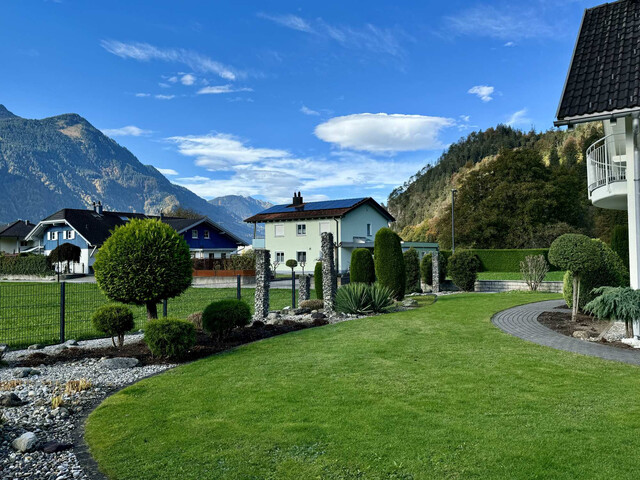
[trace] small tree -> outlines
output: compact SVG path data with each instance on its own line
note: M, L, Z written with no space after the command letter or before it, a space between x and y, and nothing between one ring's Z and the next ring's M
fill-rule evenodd
M108 304L102 306L95 311L91 318L94 328L100 332L110 336L115 348L116 345L114 337L118 337L118 342L117 347L121 348L124 344L124 338L126 333L134 328L134 319L132 311L127 307L123 305Z
M625 321L626 336L629 338L633 337L632 321L640 318L640 290L635 290L629 287L601 287L594 290L594 293L598 296L584 307L585 310L601 319Z
M406 274L406 292L412 293L421 292L420 279L420 259L417 250L412 247L404 253L403 256Z
M456 253L449 258L448 265L448 271L455 285L464 291L474 291L478 272L480 268L480 262L477 256L470 251L460 250L456 250Z
M400 237L392 230L388 228L382 228L376 233L374 245L374 260L376 276L380 284L389 288L393 292L395 299L400 300L404 298L406 283L406 275Z
M629 268L629 248L628 225L615 225L612 231L611 240L611 247L613 251L617 253L622 260L624 264L627 269Z
M362 283L371 284L375 282L375 267L373 257L369 249L363 248L359 248L352 251L350 266L350 283Z
M157 318L157 304L163 300L175 297L183 293L192 283L192 265L189 248L185 240L171 227L157 220L143 220L133 219L125 225L117 227L97 253L94 265L95 275L98 285L109 299L126 304L146 305L148 319Z
M294 259L290 259L285 262L285 265L292 270L292 274L294 273L294 269L298 266L298 262Z
M578 312L580 296L580 286L581 278L586 272L600 268L601 260L599 249L589 237L579 234L566 234L559 237L551 244L548 256L551 263L561 269L569 271L573 274L572 314L572 320L575 320Z
M524 258L526 259L520 262L520 269L524 280L532 291L537 291L549 270L549 266L543 255L530 255Z
M56 247L50 254L49 258L52 264L60 262L66 262L66 268L67 272L70 270L69 265L70 262L78 263L80 261L81 251L80 247L67 242L65 242Z
M314 282L316 298L322 300L323 298L323 283L322 262L318 261L315 266L314 273Z

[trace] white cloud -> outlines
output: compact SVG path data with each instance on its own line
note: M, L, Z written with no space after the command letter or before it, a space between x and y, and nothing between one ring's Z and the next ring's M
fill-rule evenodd
M130 125L119 128L111 129L102 129L102 132L106 135L111 137L118 136L141 136L150 135L153 131L140 128L136 126Z
M495 89L493 86L477 85L468 90L468 94L474 94L484 102L489 102L494 99L491 95L494 93Z
M471 119L470 115L460 115L460 119L465 123L470 121Z
M306 115L317 116L321 114L317 111L310 109L304 105L300 108L300 112Z
M239 92L250 92L254 90L246 87L234 87L231 85L221 85L219 86L210 86L204 87L198 90L197 94L221 94Z
M167 80L172 83L176 83L178 81L178 77L176 76L172 76L167 79Z
M273 15L264 13L259 13L258 16L272 21L288 28L300 31L310 33L315 31L310 24L300 17L292 14Z
M511 41L504 43L504 47L514 47L516 44L513 42Z
M180 174L175 170L173 169L164 168L156 168L160 173L166 176L176 176Z
M317 126L314 133L320 139L347 149L381 153L392 152L439 149L445 147L439 138L440 131L445 128L455 126L456 122L450 118L415 115L392 114L380 113L376 114L364 113L333 118Z
M167 95L161 94L157 94L153 96L157 99L166 100L170 100L176 97L174 96L176 95Z
M151 95L148 93L136 93L135 96L138 97L142 98L144 97L148 97Z
M513 113L509 118L506 123L507 125L512 126L525 125L529 126L532 124L532 120L527 117L528 110L525 108Z
M195 76L191 74L186 74L182 76L180 80L182 84L186 86L190 86L194 84L196 80Z
M173 63L179 63L187 66L192 70L197 72L210 73L215 74L227 80L234 80L243 74L234 70L234 69L197 52L191 50L171 48L160 48L147 43L137 42L128 43L112 40L101 40L101 46L107 51L115 55L125 59L129 58L141 61L147 61L156 60Z

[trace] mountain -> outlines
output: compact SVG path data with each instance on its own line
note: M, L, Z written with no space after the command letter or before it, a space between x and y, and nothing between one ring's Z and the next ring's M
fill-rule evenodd
M142 164L131 152L114 141L77 114L66 114L43 119L25 119L15 115L0 104L0 196L3 200L0 204L0 223L21 219L29 219L35 222L62 208L88 208L93 202L101 201L107 210L141 212L152 214L178 206L195 211L210 218L246 240L252 237L252 227L242 222L242 218L221 206L211 204L187 189L173 184L152 166Z
M250 217L274 205L269 202L260 200L251 197L247 197L236 195L228 195L226 196L217 197L209 201L210 204L222 207L243 219Z

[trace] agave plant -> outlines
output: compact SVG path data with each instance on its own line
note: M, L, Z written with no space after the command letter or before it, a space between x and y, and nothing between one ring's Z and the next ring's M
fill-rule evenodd
M336 308L338 312L353 314L364 314L379 313L384 311L393 304L393 293L391 289L385 286L378 284L353 283L342 286L337 292L336 297Z
M380 313L384 311L394 304L393 293L391 289L385 286L378 283L375 283L369 286L369 292L371 303L371 308L374 313Z
M602 319L624 321L626 330L627 337L633 337L633 331L632 324L633 320L640 319L640 290L635 290L628 287L601 287L593 290L594 294L599 295L585 306L584 310Z

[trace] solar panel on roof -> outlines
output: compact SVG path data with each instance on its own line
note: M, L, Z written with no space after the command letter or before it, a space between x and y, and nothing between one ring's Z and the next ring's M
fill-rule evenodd
M311 202L303 204L302 211L312 211L336 209L349 208L364 200L366 198L355 198L351 199L345 199ZM288 205L276 205L260 213L260 214L281 213L293 212L297 211L295 207Z

